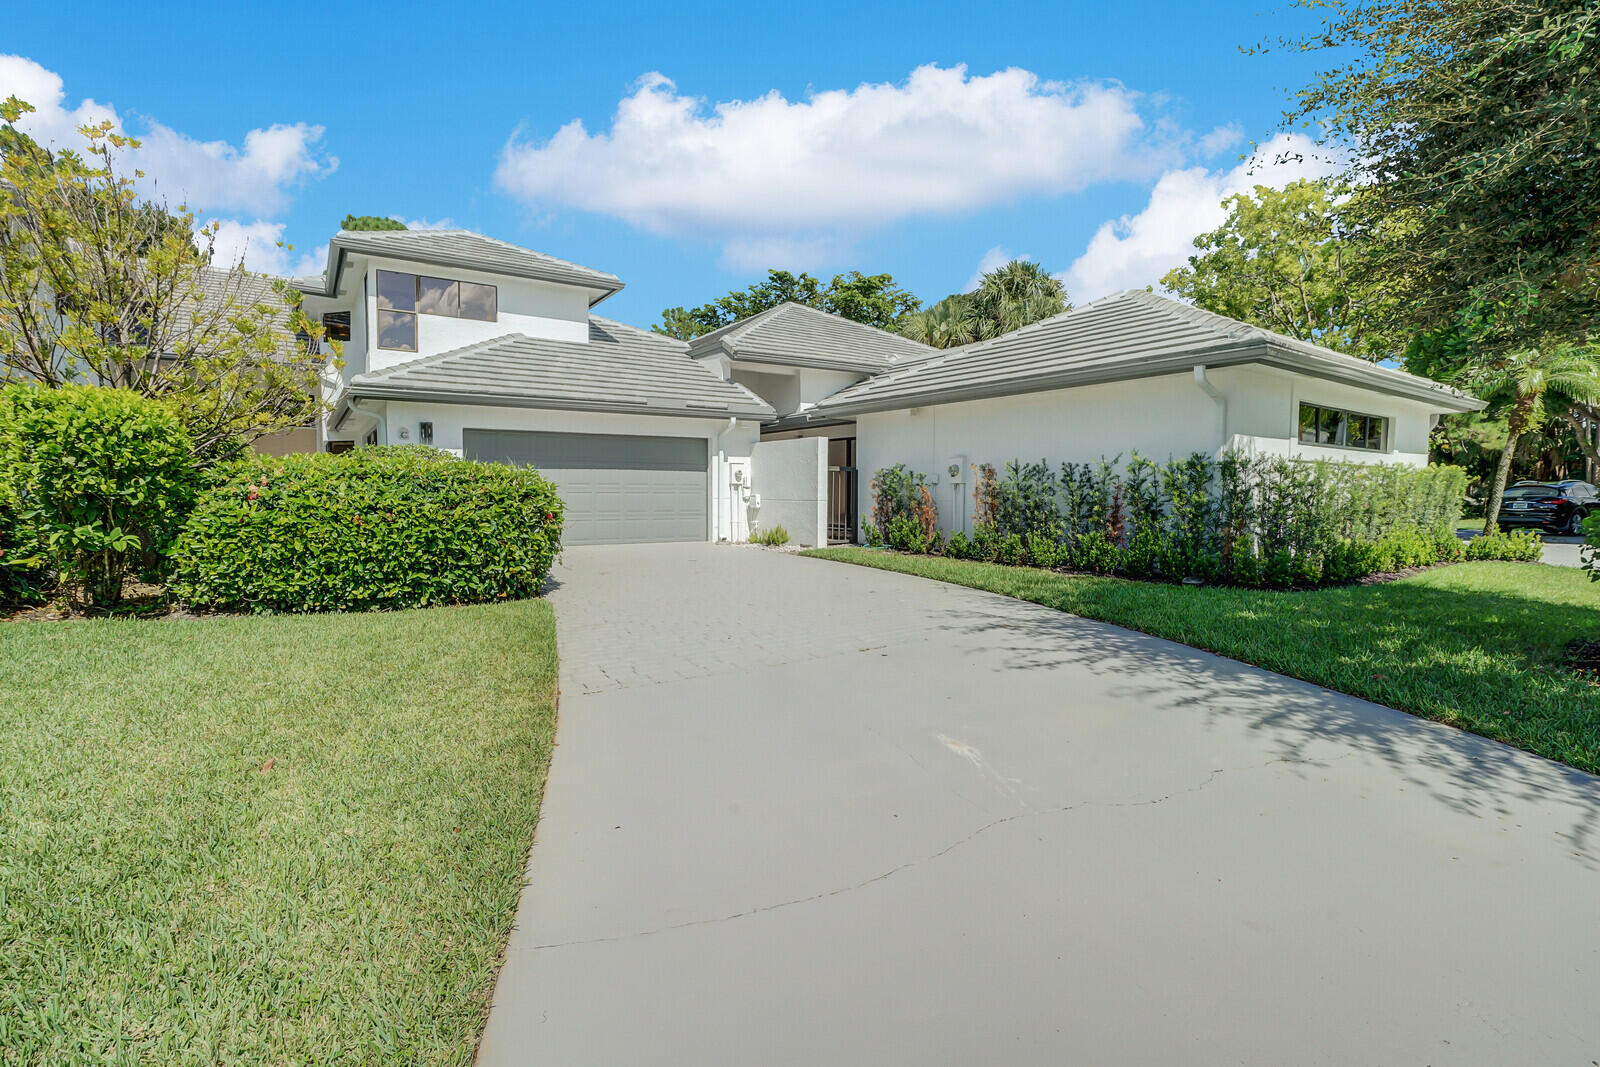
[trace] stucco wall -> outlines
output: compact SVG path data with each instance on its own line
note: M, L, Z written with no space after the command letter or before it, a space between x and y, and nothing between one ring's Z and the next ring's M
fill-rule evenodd
M755 512L754 531L768 530L780 525L786 528L792 542L810 546L827 544L827 496L828 440L822 436L803 439L758 442L753 448L754 486L760 498L760 506Z
M1215 455L1228 446L1306 458L1328 458L1355 462L1425 464L1431 415L1422 404L1261 367L1233 367L1210 372L1210 379L1226 398L1225 411L1200 389L1191 373L857 416L860 515L870 515L872 473L899 462L930 478L942 530L971 529L971 465L989 462L998 467L1012 459L1085 462L1136 452L1157 462L1198 452ZM1298 443L1298 405L1302 400L1390 418L1390 451L1384 452L1302 445ZM946 467L959 456L963 469L954 481Z
M745 366L736 366L728 370L729 379L746 387L773 407L779 417L794 412L800 405L800 380L798 374L755 370Z
M365 264L367 321L376 322L376 273L378 269L490 284L497 286L497 321L491 322L424 314L418 314L418 349L415 353L376 348L376 329L369 332L365 363L368 369L375 370L513 333L583 343L588 341L588 292L580 288L448 267L432 266L400 260L385 260Z
M552 432L697 437L706 440L709 459L708 498L708 539L748 540L750 525L746 486L752 486L757 476L750 457L759 438L759 424L752 420L738 420L730 430L727 418L715 419L461 405L390 402L385 405L385 444L419 444L421 421L433 423L433 446L461 454L464 429L534 430ZM734 469L742 469L743 479L735 489Z

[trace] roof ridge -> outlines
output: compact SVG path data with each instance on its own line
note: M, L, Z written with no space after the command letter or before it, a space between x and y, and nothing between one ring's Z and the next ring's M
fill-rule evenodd
M801 306L796 301L786 300L731 324L730 332L720 339L721 343L733 353L733 342L735 338L741 338L750 333L758 326L764 325L791 306Z

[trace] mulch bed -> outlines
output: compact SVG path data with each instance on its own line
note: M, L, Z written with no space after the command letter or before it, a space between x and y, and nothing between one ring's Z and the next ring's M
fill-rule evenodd
M150 620L167 620L213 618L235 614L230 612L196 611L172 601L163 586L141 583L129 583L124 590L122 603L110 611L93 608L72 596L60 596L48 603L0 612L0 622L15 622L19 623L77 621L99 618L134 618Z
M1588 679L1596 684L1600 684L1600 639L1578 639L1567 645L1568 661L1568 669L1573 673Z

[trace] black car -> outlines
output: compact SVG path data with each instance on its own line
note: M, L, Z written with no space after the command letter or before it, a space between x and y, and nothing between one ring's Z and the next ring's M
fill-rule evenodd
M1595 510L1600 510L1600 493L1594 485L1576 480L1565 480L1554 482L1518 482L1504 492L1498 519L1500 528L1536 527L1552 533L1581 534L1583 518Z

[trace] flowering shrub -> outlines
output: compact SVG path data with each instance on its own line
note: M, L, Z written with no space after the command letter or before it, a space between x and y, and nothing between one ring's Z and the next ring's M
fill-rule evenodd
M173 548L172 590L182 599L198 605L258 611L308 612L400 608L537 595L559 548L564 509L554 486L533 470L456 459L444 452L413 446L360 448L342 455L322 454L251 458L240 462L202 496Z

